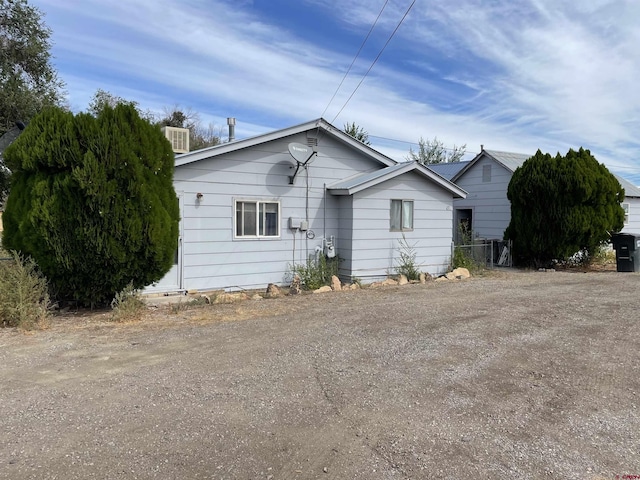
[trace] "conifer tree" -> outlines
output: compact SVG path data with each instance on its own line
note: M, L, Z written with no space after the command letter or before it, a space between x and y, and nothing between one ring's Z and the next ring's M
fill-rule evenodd
M581 148L577 151L569 150L566 156L543 154L540 150L515 171L508 187L507 196L511 203L511 220L504 237L512 240L516 259L519 263L540 266L548 265L552 260L565 260L580 250L591 255L598 246L607 241L612 233L622 230L624 219L624 211L621 206L625 193L616 178L585 149Z
M107 302L130 282L138 289L158 280L171 268L178 237L179 206L173 186L174 157L169 143L158 128L140 117L132 105L120 104L114 108L107 105L95 117L84 112L75 116L56 107L47 109L33 119L25 131L5 152L6 161L14 174L4 216L3 246L33 257L49 280L57 297L92 304Z

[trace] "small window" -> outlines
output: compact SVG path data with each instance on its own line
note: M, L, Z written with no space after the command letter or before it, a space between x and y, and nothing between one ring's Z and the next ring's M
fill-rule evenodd
M390 225L390 231L407 231L413 229L413 215L414 205L412 200L391 200Z
M491 169L492 165L490 164L486 164L488 165L483 165L482 176L482 181L483 183L487 183L491 182Z
M259 201L246 201L236 201L235 206L236 217L235 218L235 236L238 238L255 237L278 237L280 229L280 219L279 202Z
M629 223L629 216L630 204L628 203L622 203L621 205L624 211L624 225L628 225Z

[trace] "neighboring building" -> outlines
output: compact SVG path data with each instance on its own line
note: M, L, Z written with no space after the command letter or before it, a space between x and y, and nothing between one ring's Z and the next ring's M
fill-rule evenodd
M507 189L514 171L533 155L482 149L480 153L451 176L438 164L430 167L469 193L466 197L454 200L454 227L456 231L461 223L469 225L476 236L481 238L501 240L510 221L511 210L507 194ZM623 232L640 232L640 189L624 179L616 175L625 191L625 201L622 205L627 212Z
M292 264L305 264L310 256L324 254L340 256L340 277L346 281L358 278L365 282L377 280L393 273L399 257L399 241L404 238L414 247L421 270L434 274L444 273L449 265L451 252L454 198L464 198L466 194L462 189L416 162L398 163L355 139L321 119L248 139L232 142L176 156L174 185L179 198L181 214L179 247L173 269L156 285L146 288L151 291L265 288L268 283L289 284Z

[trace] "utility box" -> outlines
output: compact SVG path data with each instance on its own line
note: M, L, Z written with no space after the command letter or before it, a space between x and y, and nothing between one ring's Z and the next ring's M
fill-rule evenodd
M640 234L628 233L617 233L612 235L611 240L616 253L616 264L618 272L640 272Z

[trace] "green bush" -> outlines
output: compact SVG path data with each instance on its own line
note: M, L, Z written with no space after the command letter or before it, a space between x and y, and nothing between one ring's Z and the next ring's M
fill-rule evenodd
M11 252L12 260L0 260L0 324L5 327L16 327L26 330L46 327L49 314L49 308L50 304L47 280L38 269L36 263L30 258L24 258L15 252Z
M6 163L12 171L12 187L3 216L4 228L2 243L5 247L33 257L49 281L52 293L61 300L76 300L86 304L106 304L131 281L136 290L161 279L172 266L178 239L179 206L173 185L174 154L159 128L140 118L134 107L120 104L114 108L107 106L96 117L82 113L75 115L57 108L46 109L32 120L23 132L4 153Z
M410 245L403 234L402 239L400 239L398 248L399 254L399 259L395 260L397 264L395 270L398 275L404 275L409 280L418 280L420 275L419 267L416 263L416 258L417 254L415 249L415 245Z
M138 320L142 314L146 309L146 303L140 298L139 291L134 288L132 283L130 282L124 289L116 294L111 303L112 313L111 318L113 321L120 322Z
M315 290L323 286L330 285L332 276L338 276L340 257L328 258L324 254L320 254L316 257L309 257L305 265L293 265L291 269L294 275L298 275L305 290Z
M589 257L604 243L608 241L611 232L619 232L623 228L624 211L620 204L624 199L624 190L616 178L585 149L581 148L577 151L569 150L566 156L543 154L540 150L515 171L508 186L507 196L511 203L511 219L504 238L512 241L516 263L538 267L548 267L552 262L566 262L577 252L583 251Z

